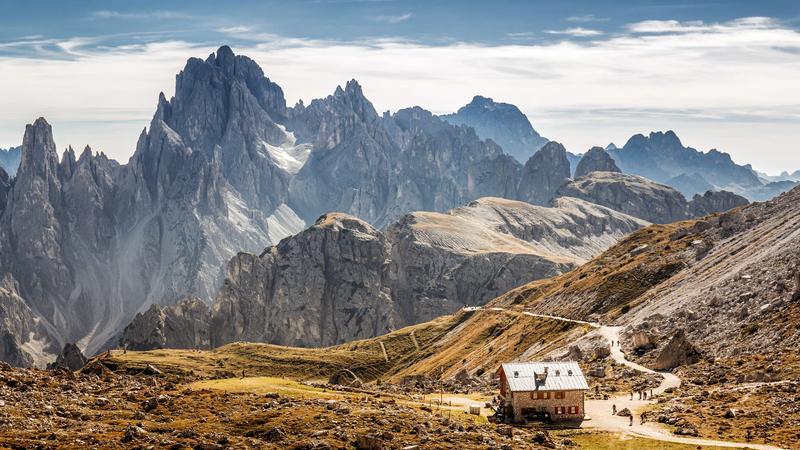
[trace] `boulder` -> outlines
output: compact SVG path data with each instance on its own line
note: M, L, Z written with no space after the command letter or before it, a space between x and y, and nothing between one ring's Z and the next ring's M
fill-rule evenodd
M569 347L568 353L561 359L569 361L581 361L583 358L583 353L579 346L575 345Z
M653 336L649 333L645 331L636 331L633 335L633 347L635 351L641 351L639 352L647 351L653 349L656 345Z
M604 359L610 356L611 352L610 347L606 345L602 345L594 348L594 353L596 358L599 359Z
M385 446L383 440L377 437L372 435L358 435L356 442L356 450L383 450Z
M699 361L701 356L700 352L689 342L683 330L678 330L667 344L661 351L656 360L655 365L655 370L670 370L679 366L693 364Z
M599 378L603 378L606 376L606 372L604 367L600 366L594 366L589 369L588 374L590 377Z
M627 408L624 408L620 410L615 414L618 416L626 417L630 417L632 415L631 411Z

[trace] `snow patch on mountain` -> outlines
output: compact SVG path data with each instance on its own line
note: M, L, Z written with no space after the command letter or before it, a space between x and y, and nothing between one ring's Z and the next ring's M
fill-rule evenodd
M298 145L296 142L296 137L293 132L288 132L283 125L276 124L283 132L285 136L283 143L279 146L272 145L265 141L261 142L266 150L267 154L271 161L284 170L291 174L295 174L300 170L307 160L312 148L312 144L308 143Z
M277 243L284 238L298 233L305 228L305 222L285 203L278 206L274 213L267 219L269 240L273 243Z

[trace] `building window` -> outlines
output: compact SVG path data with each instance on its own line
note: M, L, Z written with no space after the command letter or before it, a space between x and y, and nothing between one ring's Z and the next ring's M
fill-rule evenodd
M564 399L565 397L565 392L555 392L555 399Z
M568 413L571 414L578 414L579 412L579 407L575 406L570 406L568 409Z
M563 415L564 413L564 407L555 407L555 414L558 415Z
M536 399L542 400L543 399L550 399L550 392L536 392Z

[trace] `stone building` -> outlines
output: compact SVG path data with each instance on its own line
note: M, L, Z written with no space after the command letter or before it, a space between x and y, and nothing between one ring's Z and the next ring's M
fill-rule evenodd
M497 373L500 379L500 395L501 403L498 412L503 421L521 423L537 420L574 425L580 424L584 418L584 394L589 388L586 380L577 362L535 362L502 364Z

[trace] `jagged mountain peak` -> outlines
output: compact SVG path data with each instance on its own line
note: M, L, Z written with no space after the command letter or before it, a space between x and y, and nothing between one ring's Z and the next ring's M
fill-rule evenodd
M609 154L600 146L593 147L585 153L578 164L573 178L578 178L593 172L601 171L606 172L621 172Z
M513 157L519 162L524 162L547 142L533 127L525 114L512 104L496 102L491 98L479 95L475 95L470 103L458 109L456 113L440 116L444 120L455 125L464 125L474 128L478 136L484 139L491 139L502 147L505 152Z
M661 145L664 145L672 147L683 147L682 143L675 132L672 130L668 130L665 132L651 132L649 135L649 139Z
M537 153L542 153L541 157L548 156L553 156L562 154L562 153L566 154L566 149L563 144L556 141L550 141L539 149ZM533 155L536 156L536 154Z
M90 146L86 145L80 156L78 161L80 162L84 160L91 160L93 157L93 152Z
M23 141L20 165L18 172L18 177L21 177L33 175L45 178L55 171L55 169L58 165L58 155L54 140L51 126L44 117L40 117L32 124L26 125Z

